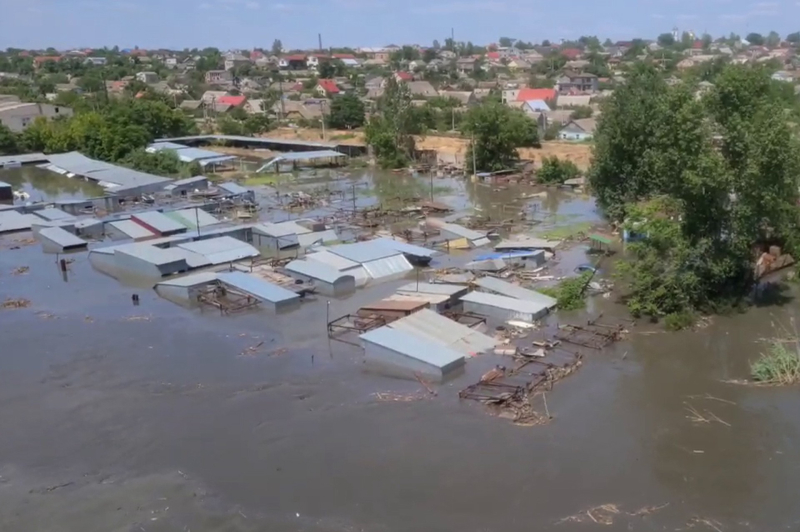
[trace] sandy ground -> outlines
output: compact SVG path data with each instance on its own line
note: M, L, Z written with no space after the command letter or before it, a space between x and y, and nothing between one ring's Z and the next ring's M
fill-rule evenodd
M541 149L525 148L520 150L520 156L527 160L541 161L543 157L558 156L559 158L571 160L582 169L586 169L590 166L592 148L591 144L559 142L546 142ZM417 145L420 149L437 150L441 158L453 163L462 164L469 144L468 139L438 136L417 137ZM322 140L321 130L306 129L279 128L268 133L268 137L317 141ZM328 141L351 145L364 145L364 139L363 131L330 130L326 132Z

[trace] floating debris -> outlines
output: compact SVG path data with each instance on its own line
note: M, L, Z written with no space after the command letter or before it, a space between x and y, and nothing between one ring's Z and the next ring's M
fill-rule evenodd
M12 275L22 275L27 274L30 268L27 266L23 266L16 268L12 271Z
M378 401L385 402L412 402L425 400L432 397L428 394L418 392L414 394L403 394L388 392L377 392L372 394Z
M57 317L54 314L42 311L36 313L37 316L42 319L53 319Z
M254 345L246 348L240 353L240 356L253 356L260 351L265 342L262 341Z
M612 525L615 519L619 516L640 517L652 514L669 506L669 502L664 504L653 506L647 506L632 512L624 512L615 504L607 504L596 506L580 512L574 515L566 517L556 522L557 525L565 522L592 523L606 525Z
M135 316L130 316L123 318L126 321L151 321L153 316L149 315L133 315Z
M2 309L11 309L26 308L31 305L31 301L23 298L14 299L12 298L7 298L2 304Z

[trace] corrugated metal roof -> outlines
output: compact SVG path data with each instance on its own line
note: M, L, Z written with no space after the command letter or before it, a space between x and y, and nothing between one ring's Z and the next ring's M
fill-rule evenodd
M60 209L54 208L46 208L34 212L35 215L45 220L50 221L60 221L73 220L76 218L74 216Z
M187 228L182 224L157 211L150 211L132 214L132 219L137 220L143 223L161 233L169 233L184 232Z
M492 277L484 277L477 280L476 283L479 287L499 294L517 299L534 302L549 309L555 308L557 304L556 299L532 290Z
M212 265L212 262L205 256L177 247L171 247L170 250L184 258L190 270L191 269L197 269Z
M38 217L28 214L20 214L18 211L6 211L0 212L0 233L5 232L20 231L30 229L33 223L41 221Z
M212 215L200 208L190 208L172 211L172 213L180 218L187 227L196 229L199 223L200 228L218 224L221 222Z
M196 176L187 178L174 181L168 186L173 188L181 186L191 185L193 184L200 183L208 181L208 178L204 176Z
M220 237L179 244L178 248L184 249L203 256L213 264L217 265L240 260L245 258L256 257L260 255L257 249L247 243L229 236Z
M253 229L256 233L272 237L279 237L304 234L313 232L311 230L293 221L283 221L285 222L273 223L264 223L256 225Z
M87 242L79 238L73 234L59 227L49 227L39 231L40 238L46 238L64 249L82 247L87 247Z
M525 236L511 240L503 240L495 246L495 250L500 251L504 250L527 249L553 249L561 242L533 237L529 237Z
M472 292L460 298L462 301L475 303L523 313L529 313L534 315L538 315L547 310L549 306L539 303L526 300L517 299L510 297L480 292Z
M459 225L458 224L443 222L436 219L429 219L430 224L437 227L441 230L467 239L471 241L481 240L487 237L486 235Z
M176 153L182 162L188 162L201 161L210 159L233 160L237 158L236 156L222 154L214 151L200 149L198 148L187 147L176 150Z
M471 328L447 318L429 309L423 309L415 313L395 321L387 325L392 329L405 331L439 344L444 345L464 354L473 355L492 349L501 342L491 337Z
M362 264L373 261L390 257L401 255L401 252L395 250L375 241L364 241L351 244L346 244L338 245L327 248L330 252L354 262Z
M7 165L25 164L29 164L41 162L46 162L49 157L42 153L33 153L31 154L24 154L4 156L0 156L0 167Z
M359 267L361 265L338 255L332 253L327 249L322 249L322 250L306 255L307 260L315 261L332 267L339 271L345 271L350 269Z
M365 305L360 308L360 311L372 312L389 311L393 311L414 312L419 310L428 306L428 302L418 299L399 299L393 300L387 299L383 299L376 302Z
M242 136L228 135L198 135L192 136L158 139L157 142L174 142L204 140L208 141L221 140L226 140L253 143L293 145L301 146L316 147L323 149L332 148L337 145L329 143L305 141L293 139L291 140L260 137L259 138Z
M157 266L172 264L178 262L185 262L185 258L182 254L178 253L172 248L159 248L146 243L133 243L114 247L114 252L126 254Z
M318 243L322 243L335 242L339 240L339 237L334 230L330 229L330 230L300 234L297 235L298 242L301 247L306 248Z
M216 281L218 276L217 272L202 272L189 275L172 278L169 279L156 284L166 286L189 287L200 286L211 283Z
M544 254L544 250L540 249L535 250L525 250L513 251L497 252L485 254L475 257L476 261L490 260L495 259L520 259L537 257Z
M318 159L346 157L348 156L344 154L333 150L323 150L319 151L293 152L281 154L270 160L257 170L257 172L261 172L278 163L300 161L310 161Z
M441 294L413 293L407 292L399 292L385 298L388 301L418 301L427 303L434 306L442 304L446 302L450 299L449 296Z
M223 183L217 184L217 187L229 195L244 195L250 193L250 190L235 183L230 182Z
M149 145L146 149L147 152L152 153L158 152L164 150L176 150L185 148L189 147L187 145L171 142L156 142Z
M507 265L502 259L492 259L488 260L478 260L467 263L464 268L470 271L479 271L496 272L505 269Z
M241 272L227 272L218 274L218 278L221 282L225 283L254 296L259 299L275 303L296 299L300 297L298 294L254 276Z
M400 241L388 238L382 238L384 237L375 239L369 242L376 242L390 249L409 255L420 257L426 257L431 258L440 253L434 250L410 244Z
M420 282L420 283L413 282L402 286L397 291L401 292L416 293L414 292L433 294L446 295L451 297L463 292L467 291L467 287L461 285L437 283Z
M129 237L129 238L136 239L146 238L155 236L155 234L135 222L131 220L121 220L114 222L110 222L109 225L118 230Z
M385 326L366 333L360 336L360 340L381 346L413 359L419 360L440 369L456 364L463 363L465 355L440 344L407 332L394 329Z
M288 271L312 278L320 281L333 284L345 277L354 277L351 275L344 274L330 266L317 262L302 260L295 260L288 263L284 268Z
M56 171L58 169L97 181L103 186L116 190L120 190L161 183L167 184L171 179L132 170L86 157L78 152L70 152L61 154L53 154L48 156L49 164L43 167Z
M387 257L363 263L362 266L372 279L381 281L399 278L403 276L414 269L402 253L396 255Z

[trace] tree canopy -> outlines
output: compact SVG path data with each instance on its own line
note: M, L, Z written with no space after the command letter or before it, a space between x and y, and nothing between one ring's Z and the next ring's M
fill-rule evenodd
M476 169L480 171L486 171L506 169L518 161L519 157L517 151L518 147L540 147L537 124L528 118L521 110L511 108L498 102L488 102L472 108L463 116L462 129L465 134L471 136L473 140L467 159L472 160L474 154Z
M416 129L410 91L407 85L399 83L391 76L387 81L384 93L378 102L378 111L372 115L366 128L365 137L367 142L373 149L376 157L382 166L386 168L399 168L405 166L413 159L415 143L412 134Z
M330 115L328 121L331 128L350 129L360 127L364 124L365 118L365 110L363 102L355 95L351 94L346 94L335 97L331 102Z
M711 311L740 302L754 282L753 249L776 242L789 251L796 249L798 188L797 179L800 174L800 148L784 112L784 104L772 87L769 72L760 66L727 65L716 79L714 88L703 99L697 99L690 83L668 87L653 68L639 67L606 103L595 134L595 155L589 181L607 215L646 238L630 246L633 259L620 265L629 306L634 314L665 316L697 311Z

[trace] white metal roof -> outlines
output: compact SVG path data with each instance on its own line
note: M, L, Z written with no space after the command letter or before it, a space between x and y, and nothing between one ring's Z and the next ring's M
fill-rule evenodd
M110 222L109 225L118 230L130 238L137 239L152 237L156 235L142 226L131 220L118 220L120 221Z
M415 293L426 293L452 296L467 291L467 287L461 285L438 283L418 282L420 283L413 282L402 286L398 289L398 292Z
M476 283L480 288L506 296L522 300L530 301L544 306L549 309L555 308L557 304L557 300L551 297L536 291L527 289L517 285L492 277L484 277L477 280Z
M352 261L330 252L328 249L323 249L316 252L306 255L306 259L322 263L332 267L339 271L344 271L361 266L360 264Z
M405 356L425 363L440 369L445 369L455 364L464 363L464 354L444 346L440 343L403 331L384 326L361 335L360 339L364 342L372 343L383 347Z
M220 237L179 244L177 247L203 256L215 265L236 261L246 258L259 256L260 254L257 249L247 243L229 236Z
M480 292L471 292L460 299L465 302L470 302L523 313L529 313L534 315L538 315L547 310L547 306L543 304L531 301L516 299L510 297Z
M405 331L428 340L451 348L467 355L474 355L492 349L501 342L467 326L449 319L429 309L423 309L417 312L393 322L388 325L392 329Z
M295 273L315 279L324 282L333 284L346 277L354 277L351 275L344 274L332 267L322 263L312 261L300 260L295 260L288 263L285 267L287 271Z

